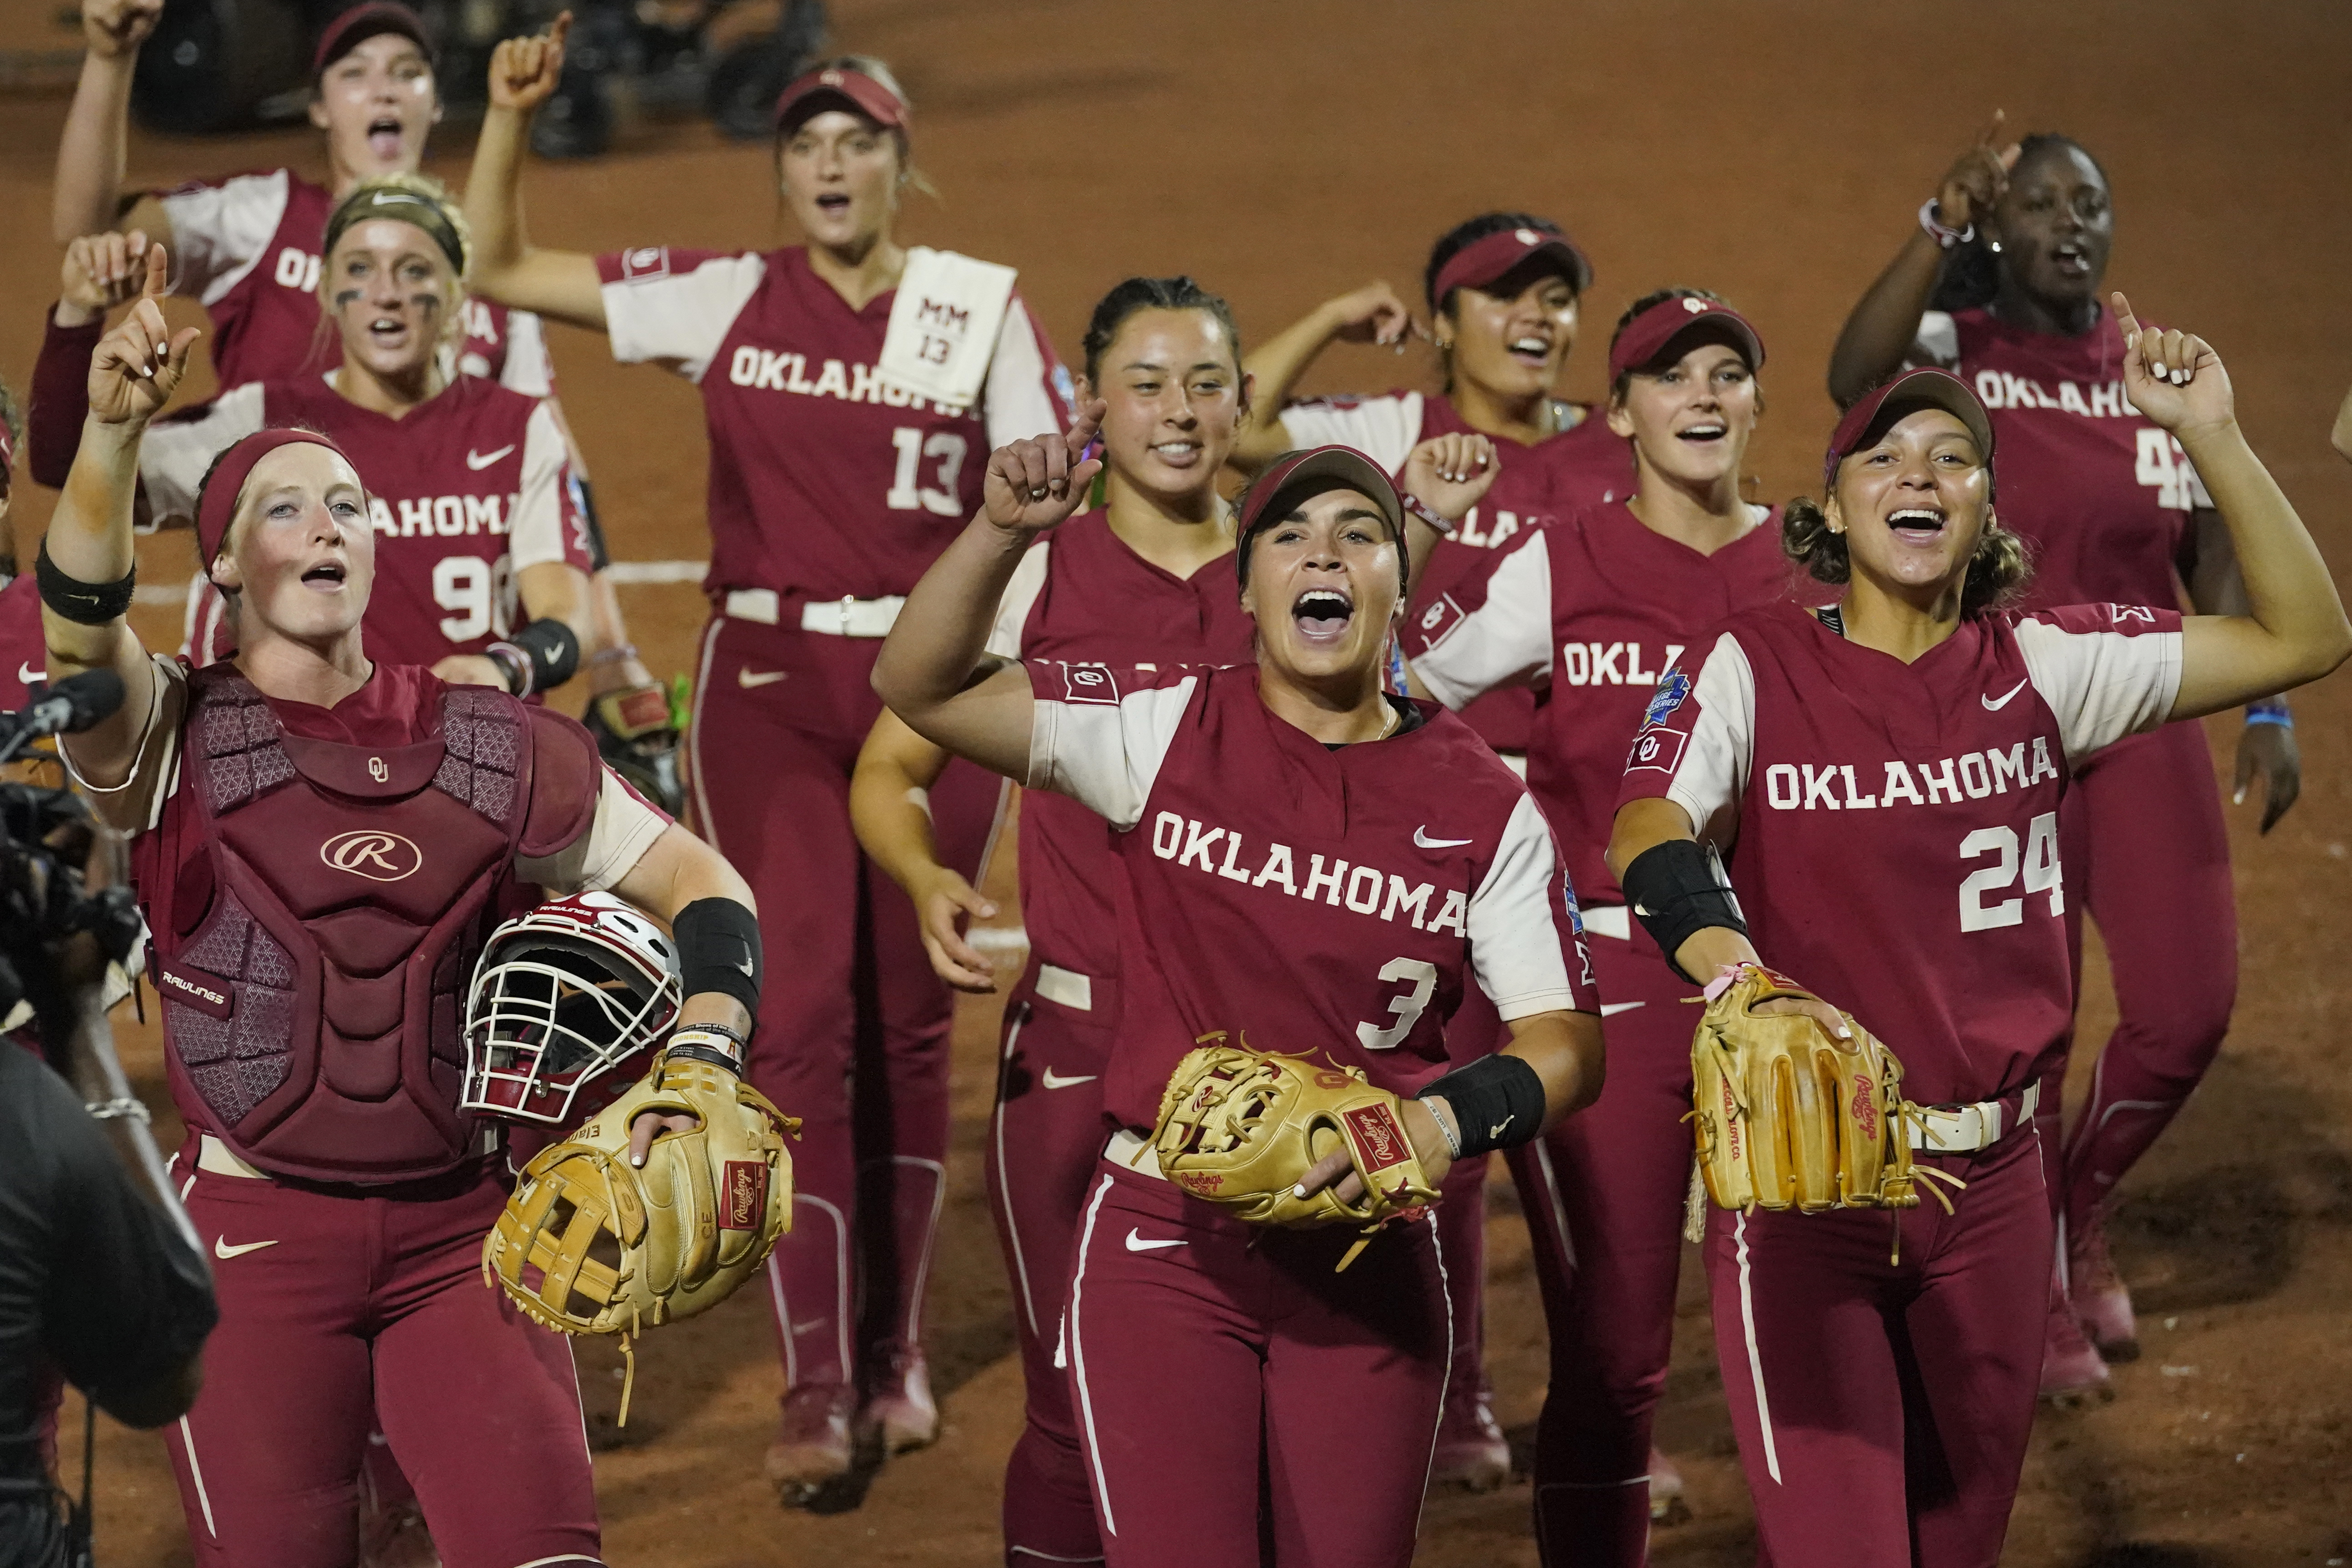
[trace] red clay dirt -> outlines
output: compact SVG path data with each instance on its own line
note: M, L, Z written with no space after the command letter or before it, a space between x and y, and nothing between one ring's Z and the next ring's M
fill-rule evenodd
M1832 419L1822 367L1843 310L1892 252L1935 177L1997 106L2017 129L2065 129L2105 160L2118 196L2117 282L2151 315L2208 333L2228 359L2248 429L2336 563L2352 562L2352 481L2325 439L2352 368L2342 259L2352 251L2352 9L2334 5L1802 3L1409 5L1388 0L1208 1L1182 7L834 0L835 38L893 60L917 103L917 155L946 197L912 205L906 235L1019 265L1026 294L1067 353L1096 296L1125 273L1188 271L1232 297L1245 334L1266 334L1327 295L1378 276L1415 295L1426 245L1448 224L1494 205L1557 215L1593 258L1600 276L1569 390L1593 395L1607 330L1623 303L1659 283L1705 284L1738 302L1772 342L1758 494L1780 499L1805 482ZM2232 813L2245 970L2236 1031L2200 1095L2125 1188L2113 1237L2141 1310L2147 1354L2117 1371L2112 1405L2042 1419L2005 1561L2027 1568L2177 1568L2352 1561L2352 1360L2344 1351L2352 1273L2352 1092L2339 1057L2352 983L2334 968L2352 832L2352 684L2339 677L2296 699L2308 774L2302 804L2267 840L2253 837L2252 804ZM618 1358L596 1343L580 1355L614 1564L981 1563L994 1561L998 1470L1016 1425L1019 1376L976 1157L992 1073L992 1018L975 1006L959 1030L956 1161L933 1294L933 1356L947 1415L940 1444L887 1466L856 1509L824 1517L779 1510L758 1478L779 1381L765 1305L752 1294L645 1343L630 1427L614 1433ZM762 153L677 123L634 127L606 159L533 170L527 187L537 236L554 244L755 247L784 240ZM692 389L556 329L566 406L591 458L618 557L702 558L703 435ZM1665 1568L1747 1563L1753 1542L1694 1269L1688 1271L1661 1436L1685 1472L1696 1517L1655 1537ZM26 386L58 258L45 234L62 89L1 84L0 375ZM101 1424L99 1542L110 1566L152 1568L191 1561L161 1440ZM1491 1198L1490 1363L1503 1420L1523 1444L1542 1399L1543 1333L1518 1220L1503 1188ZM1494 1495L1433 1498L1417 1561L1433 1568L1533 1563L1524 1479ZM137 137L131 174L146 182L318 157L307 132L200 142ZM684 668L701 608L691 586L627 589L636 638L658 668ZM1429 381L1429 360L1337 350L1311 384L1371 390ZM11 47L74 47L46 0L0 0ZM153 1031L126 1026L124 1053L148 1101L165 1106ZM142 547L147 584L185 579L189 548L169 538ZM2095 951L2084 1037L2101 1039L2114 1011ZM176 612L151 606L138 623L158 646L177 645ZM435 170L462 179L468 135L451 126ZM20 518L37 524L51 503L23 480Z

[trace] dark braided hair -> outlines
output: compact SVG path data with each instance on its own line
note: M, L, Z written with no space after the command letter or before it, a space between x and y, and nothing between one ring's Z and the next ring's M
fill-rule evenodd
M1525 227L1545 235L1565 238L1564 231L1557 222L1533 215L1515 212L1491 212L1470 218L1447 231L1433 246L1424 271L1424 298L1433 313L1443 313L1450 308L1451 300L1434 298L1435 281L1448 262L1464 248L1495 233Z
M1166 278L1129 277L1112 288L1096 306L1082 341L1084 373L1090 386L1098 386L1100 356L1108 349L1129 319L1144 310L1200 310L1211 314L1223 328L1238 374L1242 353L1240 336L1228 302L1221 296L1202 288L1188 275Z
M1948 312L1979 308L1990 302L1999 291L2001 262L2000 253L1986 235L1980 219L1974 237L1948 253L1928 309ZM2014 170L2021 169L2045 152L2074 151L2088 160L2105 183L2106 172L2096 157L2074 138L2057 132L2035 132L2021 139Z

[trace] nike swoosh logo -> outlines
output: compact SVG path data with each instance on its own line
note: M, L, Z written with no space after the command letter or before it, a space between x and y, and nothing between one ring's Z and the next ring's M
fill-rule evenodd
M1044 1071L1041 1081L1046 1089L1057 1089L1094 1081L1098 1075L1071 1076L1059 1076L1049 1067Z
M1132 1227L1125 1238L1125 1246L1130 1252L1139 1252L1173 1247L1188 1245L1182 1238L1150 1240L1140 1237L1139 1231Z
M514 444L510 444L486 454L481 454L469 449L466 455L466 461L469 470L479 471L494 464L515 449Z
M1516 1118L1515 1114L1506 1116L1503 1121L1489 1128L1488 1136L1490 1140L1498 1139Z
M45 670L37 670L27 663L21 663L16 675L21 684L28 686L45 680Z
M1423 826L1416 828L1413 842L1418 847L1425 848L1436 848L1466 846L1474 841L1469 838L1432 838L1428 837L1426 827Z
M1613 1004L1603 1004L1600 1009L1600 1016L1604 1018L1626 1011L1644 1005L1643 1002L1637 1001Z
M2018 684L1997 700L1990 696L1980 696L1980 702L1987 710L1998 710L2005 706L2029 682L2022 679Z
M227 1243L224 1235L216 1238L214 1250L216 1258L226 1260L278 1244L276 1240L266 1240L233 1246Z
M775 683L787 679L789 671L756 671L747 668L738 668L738 681L740 688L753 689Z

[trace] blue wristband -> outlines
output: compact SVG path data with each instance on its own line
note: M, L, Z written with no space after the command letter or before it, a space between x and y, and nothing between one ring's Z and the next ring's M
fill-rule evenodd
M2292 713L2284 698L2273 697L2248 703L2244 710L2244 721L2247 725L2272 724L2291 731L2294 728Z

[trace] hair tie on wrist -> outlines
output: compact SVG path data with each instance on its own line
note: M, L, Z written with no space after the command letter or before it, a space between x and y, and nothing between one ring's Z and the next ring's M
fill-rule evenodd
M1931 196L1919 209L1918 221L1923 231L1935 239L1942 248L1948 251L1975 239L1976 228L1972 222L1961 229L1954 230L1941 222L1938 199Z

